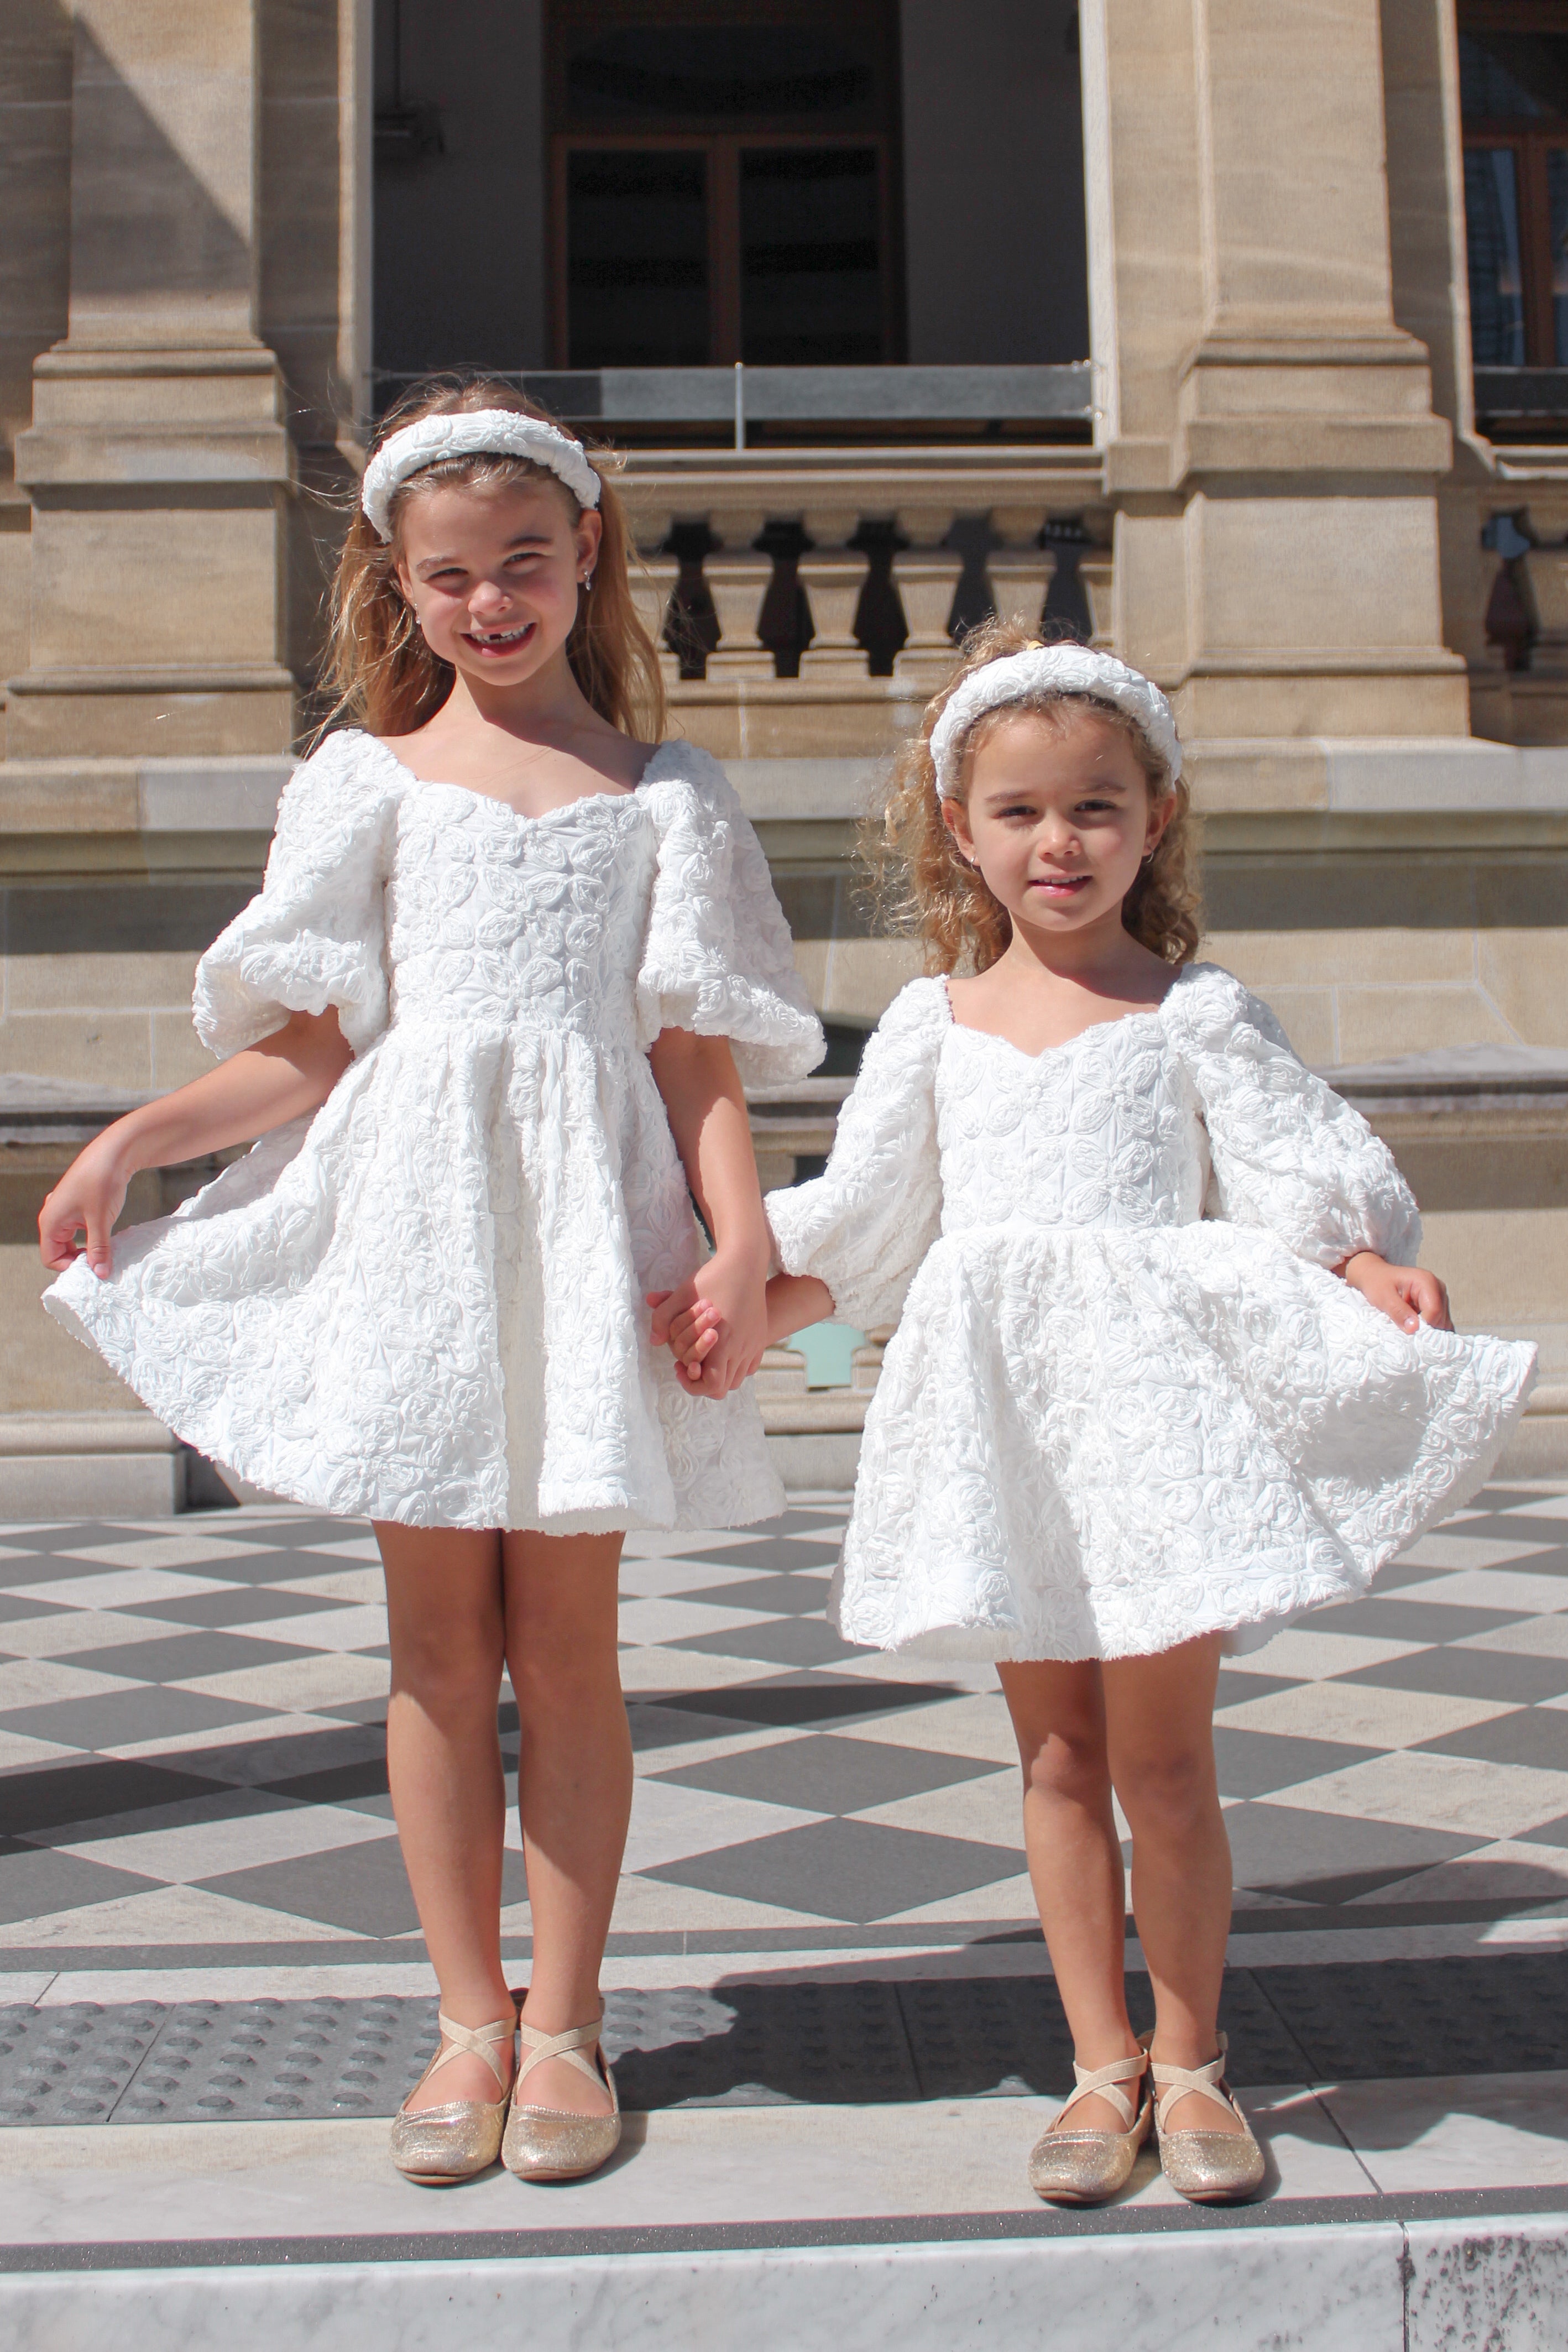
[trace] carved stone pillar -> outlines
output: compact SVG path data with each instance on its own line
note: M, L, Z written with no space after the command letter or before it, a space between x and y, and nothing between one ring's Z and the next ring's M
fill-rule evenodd
M1092 329L1108 489L1116 504L1114 634L1117 649L1160 677L1192 736L1454 735L1468 725L1464 664L1444 646L1439 596L1436 478L1449 462L1448 425L1433 414L1426 350L1394 320L1377 0L1324 0L1310 9L1280 8L1274 0L1085 0L1082 15Z
M256 0L204 0L200 8L152 7L138 0L75 0L68 334L35 363L33 425L17 440L17 476L33 499L29 666L10 686L10 757L282 751L293 735L295 679L285 663L285 509L294 475L279 366L257 332L258 90Z

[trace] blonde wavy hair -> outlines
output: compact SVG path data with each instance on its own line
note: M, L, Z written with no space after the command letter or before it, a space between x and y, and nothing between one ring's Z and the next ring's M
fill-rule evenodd
M333 699L320 733L347 721L382 737L407 734L432 719L450 693L455 672L429 650L396 581L401 521L410 500L433 487L482 487L542 481L560 492L574 527L583 510L565 485L549 468L514 456L480 454L441 458L400 485L391 500L391 540L384 542L356 501L330 593L330 640L323 680ZM612 479L621 462L613 452L589 446L587 452L600 478L603 534L590 590L583 589L565 651L572 672L592 709L621 731L644 740L662 740L668 718L658 654L633 602L628 568L636 554L624 508ZM431 377L411 388L382 422L373 446L380 446L395 431L428 416L500 408L566 429L542 407L502 380L480 377Z
M1021 627L991 620L966 635L952 675L926 708L920 730L896 761L885 808L867 821L861 847L873 874L873 904L888 929L925 941L928 969L948 974L963 965L981 972L998 961L1011 940L1011 921L975 868L964 860L942 816L930 737L954 690L973 672L993 661L1030 649L1040 642ZM1090 695L1046 691L1028 695L977 718L958 746L963 798L967 798L974 753L998 724L1024 710L1060 724L1073 709L1089 709L1124 732L1146 779L1152 801L1174 800L1175 807L1151 861L1142 867L1121 907L1122 923L1131 936L1173 967L1192 960L1202 932L1196 831L1185 781L1172 778L1166 764L1135 722L1118 707Z

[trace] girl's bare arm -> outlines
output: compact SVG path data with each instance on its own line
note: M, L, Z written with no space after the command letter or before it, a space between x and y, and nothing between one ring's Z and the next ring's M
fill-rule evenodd
M754 1371L768 1340L763 1289L772 1248L756 1170L744 1097L728 1041L674 1029L662 1032L651 1049L650 1063L687 1176L714 1243L715 1254L689 1283L668 1294L655 1294L654 1344L664 1344L671 1320L700 1300L707 1305L718 1339L700 1362L680 1364L680 1377L692 1391L721 1397Z
M40 1249L46 1265L58 1272L84 1254L93 1273L106 1277L110 1268L110 1235L132 1178L144 1168L178 1164L256 1138L321 1106L353 1057L332 1010L320 1015L294 1013L280 1030L176 1091L126 1115L89 1143L49 1194L39 1215ZM76 1242L78 1231L86 1232L85 1252Z

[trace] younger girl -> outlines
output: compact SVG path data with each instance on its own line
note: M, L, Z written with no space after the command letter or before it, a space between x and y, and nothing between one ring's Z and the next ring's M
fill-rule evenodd
M1226 2090L1216 2016L1232 1886L1209 1728L1221 1653L1257 1644L1297 1612L1361 1594L1378 1568L1479 1483L1530 1388L1532 1350L1451 1334L1441 1285L1413 1267L1420 1223L1393 1160L1359 1116L1295 1059L1269 1013L1223 970L1189 962L1198 935L1180 749L1168 704L1152 683L1108 656L993 628L973 645L906 758L886 825L939 971L899 995L870 1041L825 1175L767 1202L783 1274L770 1285L770 1339L834 1313L862 1327L900 1319L868 1417L856 1499L832 1605L846 1638L923 1657L995 1659L1025 1766L1025 1844L1055 1974L1075 2041L1077 2089L1030 2158L1036 2190L1067 2203L1098 2202L1124 2184L1152 2116L1165 2173L1187 2198L1226 2201L1258 2186L1262 2157ZM1132 1830L1135 1916L1155 1996L1152 2042L1131 2032L1123 1997L1124 1895L1112 1790ZM700 1361L710 1309L676 1318L675 1345Z
M501 383L413 396L373 453L336 582L333 652L344 727L298 770L284 795L264 888L201 961L195 1018L222 1067L107 1129L68 1171L40 1217L50 1312L101 1351L166 1424L251 1482L322 1510L373 1517L386 1569L392 1664L387 1766L403 1851L441 1993L441 2050L394 2126L393 2160L416 2179L452 2181L504 2158L525 2179L574 2178L605 2160L620 2133L614 2086L600 2052L598 1975L629 1811L631 1756L616 1669L616 1570L624 1529L754 1521L783 1503L745 1378L763 1350L768 1244L739 1078L798 1077L823 1050L758 844L715 762L662 731L658 665L629 597L626 526L604 464ZM515 2007L501 1966L499 1922L505 1806L496 1707L504 1664L521 1714L520 1802L534 1949L514 2092ZM175 1215L110 1239L134 1171L266 1138ZM704 1301L720 1339L695 1376L653 1351L645 1291ZM705 1255L688 1185L716 1244Z

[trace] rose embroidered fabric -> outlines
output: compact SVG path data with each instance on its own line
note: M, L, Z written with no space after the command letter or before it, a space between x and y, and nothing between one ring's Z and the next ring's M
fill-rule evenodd
M1268 1011L1219 968L1195 966L1178 976L1159 1009L1105 1024L1037 1057L953 1022L942 982L916 981L894 1002L871 1040L824 1175L767 1201L781 1265L826 1281L844 1318L863 1327L899 1320L867 1419L856 1502L830 1605L846 1639L939 1657L1064 1660L1152 1654L1215 1630L1235 1649L1253 1646L1295 1612L1363 1591L1378 1567L1474 1488L1489 1469L1532 1380L1533 1349L1488 1338L1401 1330L1330 1271L1358 1248L1411 1263L1421 1239L1416 1208L1388 1152L1356 1112L1295 1059Z
M176 1213L117 1235L111 1280L98 1283L79 1262L46 1293L47 1309L98 1349L160 1418L198 1448L260 1486L321 1508L423 1526L537 1528L553 1531L744 1523L771 1514L783 1499L749 1388L719 1403L684 1394L667 1352L651 1350L643 1292L683 1278L705 1251L646 1050L665 1026L730 1037L747 1079L794 1079L814 1067L824 1047L757 840L716 762L684 743L661 745L633 794L598 793L532 820L468 789L418 780L373 738L353 730L331 737L286 790L264 889L203 958L195 994L197 1030L219 1055L256 1043L294 1011L335 1007L356 1059L315 1116L272 1133Z

